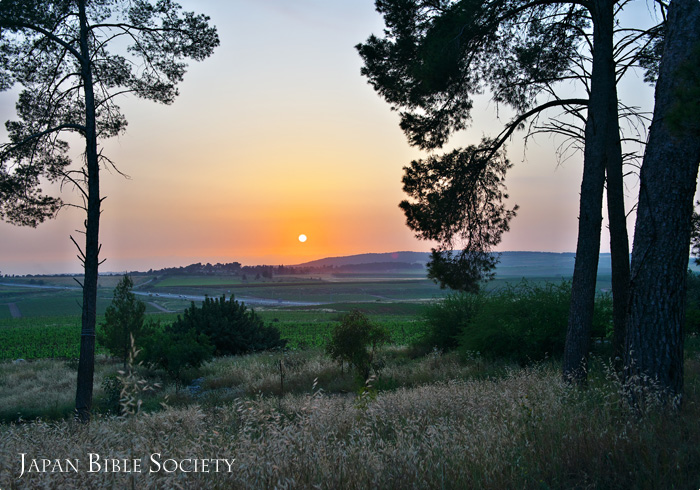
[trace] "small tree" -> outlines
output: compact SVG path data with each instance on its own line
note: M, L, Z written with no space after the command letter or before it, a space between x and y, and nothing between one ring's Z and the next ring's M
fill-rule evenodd
M116 287L112 301L105 311L105 322L99 326L97 333L97 341L113 355L121 358L125 370L131 347L131 336L136 344L148 330L144 326L145 310L146 306L142 301L138 300L132 291L133 281L128 275L124 275Z
M186 332L191 329L198 333L206 335L214 346L216 355L236 355L286 346L286 340L281 340L279 332L275 327L265 326L262 320L254 311L247 308L244 303L240 303L232 297L227 301L225 295L218 299L206 298L201 307L197 307L194 303L173 324L173 331L180 332Z
M341 363L346 362L354 366L358 373L365 381L369 378L377 348L391 340L388 332L383 328L373 323L361 312L356 309L342 317L339 324L334 328L326 348L328 355L333 359Z

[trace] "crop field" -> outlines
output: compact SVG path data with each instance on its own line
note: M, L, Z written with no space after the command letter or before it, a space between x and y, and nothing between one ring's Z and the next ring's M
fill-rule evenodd
M32 286L44 286L66 288L74 288L79 287L78 281L82 282L82 275L59 275L57 276L45 276L1 278L0 282L6 284L10 283L19 285ZM112 275L99 275L98 288L105 288L111 291L118 283L122 276L117 274ZM134 286L138 287L153 280L153 276L133 276Z
M81 314L82 292L78 289L69 289L39 288L4 286L0 286L0 322L14 317L10 307L14 308L15 313L22 317L72 316ZM112 298L112 289L103 288L98 291L97 306L98 315L103 315ZM152 300L146 297L141 299L147 304L147 313L153 313L162 311L152 304ZM177 309L184 309L191 302L179 300Z
M413 303L339 303L307 309L296 308L288 309L255 309L267 325L274 326L279 330L282 338L288 340L288 347L294 349L325 346L330 330L343 313L356 309L364 312L376 323L381 325L389 331L393 342L397 344L408 344L420 335L423 322L421 317L422 305ZM0 318L0 360L55 358L77 358L79 353L80 325L79 311L71 315L41 316L37 315L20 318ZM164 324L168 324L176 320L177 314L149 313L149 319L159 320ZM103 316L98 316L98 326L103 320Z
M488 282L483 288L487 291L502 288L509 284L516 284L525 279L531 284L538 284L542 285L546 283L551 283L558 284L564 281L571 281L571 276L557 275L530 276L524 275L520 276L516 275L509 276L501 275L497 275L493 280ZM596 289L601 292L609 291L612 286L610 274L599 274L597 278Z
M417 339L421 332L423 321L420 315L421 307L414 310L418 315L407 313L400 303L387 305L380 314L373 303L328 304L329 308L300 310L269 310L257 311L266 323L275 327L280 331L281 338L288 340L288 347L294 349L325 346L330 331L339 320L343 313L357 309L368 315L373 322L382 326L389 331L393 343L400 345L405 345ZM396 304L397 308L390 308Z
M358 309L389 331L394 343L407 344L419 337L423 323L422 312L426 304L445 296L448 292L426 279L405 276L393 278L377 275L357 273L344 278L330 274L321 278L281 276L270 279L243 281L237 276L177 276L157 278L137 275L135 291L146 305L149 316L167 324L192 303L205 296L232 295L256 310L267 325L276 326L291 349L325 346L330 329L344 312ZM13 284L0 285L0 359L77 358L79 342L81 291L70 284L74 279L63 276L15 280ZM100 277L102 285L98 292L98 315L103 315L112 298L113 289L104 285L117 283L119 276ZM497 289L522 278L498 278L487 285L487 289ZM545 281L560 282L562 278L536 277L533 282ZM599 288L606 285L605 278L599 278Z
M283 301L322 303L350 302L354 301L363 302L379 300L395 301L416 300L427 300L444 296L446 292L430 281L425 279L402 280L398 279L337 281L313 280L295 280L291 282L273 282L241 283L237 284L229 282L219 284L205 280L198 283L192 277L188 284L181 282L161 282L148 290L154 294L177 294L199 296L218 296L222 295L260 299L270 302Z
M56 316L58 317L24 318L19 318L3 321L0 327L0 360L54 358L77 358L79 354L80 316Z
M158 288L178 288L195 286L196 287L212 287L236 285L242 284L243 282L240 276L171 276L154 282L153 287Z
M389 331L394 344L408 344L420 336L423 323L422 311L427 304L448 294L430 281L406 275L394 278L378 275L353 273L344 278L329 274L320 278L285 276L244 281L239 276L176 276L159 278L140 276L134 278L139 299L146 304L149 317L167 324L192 303L205 296L233 295L256 310L267 325L276 326L291 349L325 346L330 330L343 313L358 309ZM75 287L73 277L52 277L11 279L12 283L0 285L0 360L48 358L76 358L79 346L81 291ZM103 276L98 293L98 325L111 300L114 287L120 276ZM489 289L505 286L505 280L498 279L489 285Z

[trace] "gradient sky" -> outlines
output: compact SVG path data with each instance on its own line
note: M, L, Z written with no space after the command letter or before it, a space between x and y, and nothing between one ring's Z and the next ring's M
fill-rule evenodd
M257 0L213 1L181 1L185 9L208 14L219 30L221 45L210 59L192 64L180 88L181 95L171 107L129 97L119 102L129 123L125 136L103 142L105 152L129 178L103 171L102 190L105 199L101 224L102 257L107 259L100 271L144 270L200 262L294 264L322 257L405 250L428 251L431 244L415 239L400 212L402 167L424 155L409 146L398 125L398 118L360 75L361 60L353 47L373 33L380 34L384 25L371 0ZM524 151L520 132L507 147L513 164L507 182L511 200L521 208L499 250L575 252L582 156L576 154L561 164L556 157L557 140L539 135ZM77 210L63 209L58 218L31 230L0 222L0 271L4 274L75 272L81 270L69 236L82 226L83 216ZM477 142L482 135L495 135L508 116L484 99L479 101L471 129L452 138L453 147ZM620 93L633 103L651 109L653 91L634 77L621 86ZM13 117L16 91L0 94L0 119L4 121ZM631 205L638 191L634 176L627 181ZM634 15L647 15L645 2L633 2ZM297 239L302 232L309 237L304 244ZM609 250L605 232L601 250ZM66 202L77 196L64 191Z

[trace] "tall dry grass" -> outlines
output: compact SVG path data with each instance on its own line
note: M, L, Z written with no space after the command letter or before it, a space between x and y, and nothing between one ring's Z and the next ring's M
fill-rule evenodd
M588 390L580 391L561 383L558 370L547 365L511 371L499 379L453 380L381 392L366 390L364 395L288 394L281 399L262 396L239 400L222 406L204 409L197 405L127 418L98 417L87 427L68 421L0 426L0 488L325 488L329 489L382 488L700 488L700 422L697 393L700 360L688 360L688 399L680 414L662 415L652 410L640 417L625 410L618 387L610 379L593 382ZM31 473L18 480L19 453L28 453L28 457L76 458L85 463L90 452L105 458L143 458L143 473L87 473ZM148 456L157 452L168 458L236 458L232 473L149 473Z
M0 363L0 420L27 419L39 416L43 417L60 418L70 415L74 409L77 366L71 366L69 362L48 359L17 363L10 362ZM103 356L98 356L95 368L95 396L101 396L101 379L107 374L116 372L118 368Z

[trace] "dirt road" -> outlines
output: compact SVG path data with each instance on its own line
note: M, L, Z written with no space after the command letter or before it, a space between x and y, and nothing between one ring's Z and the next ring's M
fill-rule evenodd
M18 306L14 303L9 303L8 305L12 318L21 318L22 316L21 312Z

